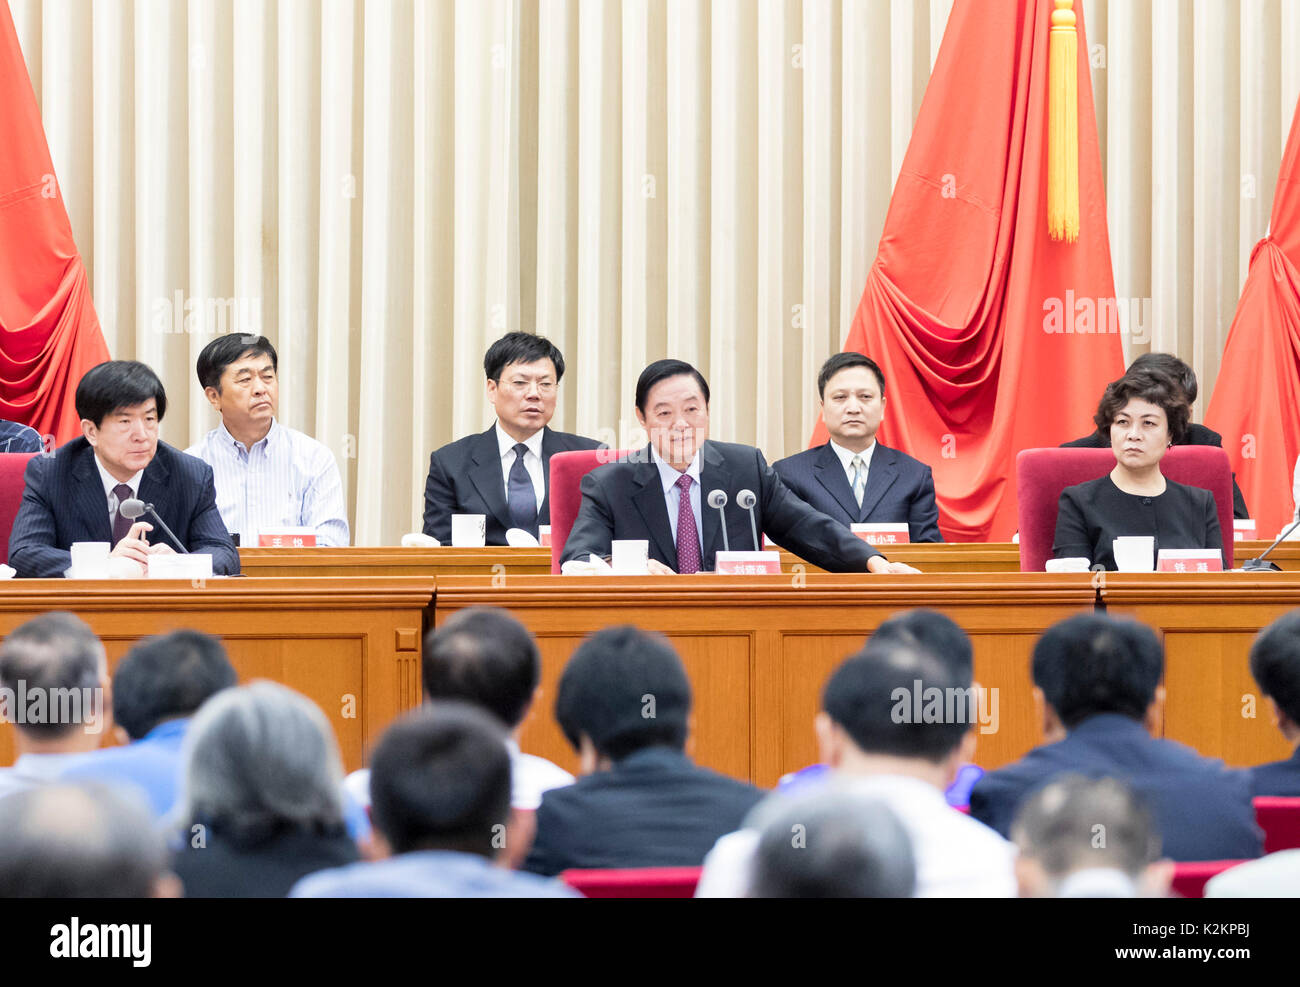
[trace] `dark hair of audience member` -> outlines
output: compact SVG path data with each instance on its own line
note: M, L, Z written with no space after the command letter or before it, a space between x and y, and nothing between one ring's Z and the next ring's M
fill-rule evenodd
M493 343L485 353L484 368L486 379L499 382L506 368L513 364L530 364L546 358L553 363L557 385L563 377L565 365L561 351L546 337L526 332L517 331L508 333Z
M141 405L154 398L156 404L156 415L159 422L163 420L167 402L163 385L153 370L143 363L136 361L119 360L101 363L87 371L78 384L75 395L75 406L80 419L92 421L97 427L102 426L104 418L117 411Z
M103 646L89 626L74 614L64 611L52 611L26 621L8 634L0 645L0 686L17 691L21 682L28 695L44 694L53 704L53 697L62 694L56 690L87 690L101 687L105 658ZM20 728L31 735L54 739L84 726L79 722L66 722L51 714L45 722L24 721Z
M267 337L248 333L231 333L218 336L208 343L201 352L196 363L196 372L201 388L213 387L221 392L221 378L226 368L246 357L264 355L270 358L273 370L278 370L278 356L274 347Z
M635 407L644 414L646 410L646 402L650 392L655 385L662 381L676 376L689 375L693 377L699 386L705 405L709 404L710 396L709 387L704 377L692 364L676 359L663 359L652 363L643 370L638 379L635 391Z
M1142 624L1098 614L1081 614L1062 621L1047 629L1033 647L1032 678L1067 730L1097 714L1119 714L1141 721L1155 697L1164 664L1162 648L1154 632Z
M459 611L425 637L423 663L424 694L431 700L463 700L486 710L494 715L509 729L517 728L527 711L540 678L540 659L534 638L522 624L502 609L482 607Z
M1249 658L1251 672L1262 693L1276 703L1281 713L1300 728L1300 610L1294 610L1279 618L1263 630L1254 641Z
M968 685L973 681L973 646L967 633L949 617L935 610L924 608L915 608L897 614L882 623L868 639L870 643L896 642L907 645L917 645L950 667L953 673Z
M164 721L192 715L210 696L237 683L237 675L218 638L192 630L181 630L146 639L130 649L113 672L112 703L115 723L124 729L132 740L139 740Z

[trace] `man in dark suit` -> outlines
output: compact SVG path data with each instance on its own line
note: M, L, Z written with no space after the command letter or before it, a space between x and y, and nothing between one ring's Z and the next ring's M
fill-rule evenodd
M1300 797L1300 610L1294 610L1275 621L1261 632L1252 646L1249 659L1251 672L1263 696L1267 698L1278 730L1295 752L1287 759L1249 768L1253 795Z
M888 561L881 553L794 495L754 447L708 440L708 386L701 373L688 363L671 359L654 362L641 373L636 390L636 417L649 436L650 444L618 461L595 468L582 479L582 504L563 551L563 561L586 560L589 555L610 556L612 540L648 540L651 572L659 574L713 570L717 551L725 547L717 509L708 506L708 494L719 489L727 495L726 536L733 549L755 549L749 513L737 504L738 494L746 489L756 495L755 518L759 532L766 532L778 545L825 569L838 572L916 572L912 567Z
M684 752L691 706L691 687L680 659L664 638L629 627L614 627L593 634L574 652L559 681L555 710L556 719L580 758L582 775L575 784L546 791L536 814L536 835L523 869L550 876L570 868L608 868L699 865L719 837L738 828L744 817L763 795L754 786L694 765Z
M602 443L578 435L550 430L548 424L555 412L559 385L565 366L561 352L548 339L526 332L510 332L488 349L484 362L487 396L498 418L489 430L453 442L432 453L425 494L424 533L450 545L452 514L485 514L487 545L506 545L506 530L518 527L537 537L539 525L549 525L549 461L555 453L602 448Z
M911 542L942 542L931 468L909 456L875 441L885 408L885 378L876 363L861 353L845 352L830 356L819 373L818 384L822 415L831 439L825 444L777 461L773 467L789 488L805 502L844 525L872 522L907 522Z
M1244 772L1230 770L1180 744L1151 736L1149 730L1163 719L1163 689L1159 687L1164 661L1161 644L1149 627L1096 614L1082 614L1048 628L1034 648L1032 669L1036 701L1044 711L1043 731L1047 741L1016 762L984 775L973 787L970 814L1006 836L1021 804L1028 796L1058 776L1069 773L1093 777L1116 777L1128 783L1153 811L1166 857L1178 861L1255 858L1262 853L1262 837L1255 823L1249 783Z
M1147 353L1136 358L1126 371L1126 376L1135 372L1146 372L1163 378L1184 395L1189 406L1195 401L1198 393L1198 383L1195 374L1187 364L1171 354L1159 353ZM1222 447L1222 438L1218 433L1201 424L1189 422L1180 444ZM1111 448L1110 433L1099 428L1090 434L1061 444L1061 448ZM1250 515L1241 492L1237 484L1234 472L1232 476L1234 519L1248 519Z
M146 520L133 523L119 511L123 501L134 498L153 504L156 512L190 553L211 553L215 574L236 574L239 570L239 555L216 507L212 467L158 440L158 429L167 405L162 383L148 366L135 361L109 361L90 369L78 384L75 400L84 435L65 444L52 456L36 455L26 467L24 494L10 535L9 562L21 577L60 577L70 566L70 545L84 541L110 542L114 574L143 574L150 555L172 553L171 539L160 530L151 545L146 537L154 526Z

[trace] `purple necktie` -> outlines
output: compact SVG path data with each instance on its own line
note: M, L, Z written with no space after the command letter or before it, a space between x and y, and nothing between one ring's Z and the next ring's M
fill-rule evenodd
M692 478L687 474L683 474L676 483L680 490L679 501L676 544L678 557L677 571L682 574L696 573L700 571L701 565L700 546L696 524L692 509L690 493Z
M121 513L121 506L127 500L133 498L133 492L128 484L118 484L112 490L118 501L118 508L113 524L113 547L123 539L129 531L133 522Z

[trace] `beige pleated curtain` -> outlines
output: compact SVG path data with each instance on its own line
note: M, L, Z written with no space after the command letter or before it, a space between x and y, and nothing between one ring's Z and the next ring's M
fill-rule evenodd
M388 544L418 525L429 450L491 421L483 395L482 352L490 340L516 327L553 337L569 360L555 425L622 444L634 439L633 382L645 362L668 354L696 362L712 382L714 436L761 445L771 459L803 447L816 416L815 370L842 343L872 260L893 185L951 5L946 0L9 0L40 104L57 170L112 355L154 365L172 397L163 437L182 447L216 424L194 381L193 360L213 332L262 328L281 352L280 420L317 436L341 458L357 544ZM1209 396L1251 247L1265 233L1280 152L1300 88L1300 0L1092 0L1084 4L1103 152L1117 293L1128 301L1127 353L1167 349L1192 362Z

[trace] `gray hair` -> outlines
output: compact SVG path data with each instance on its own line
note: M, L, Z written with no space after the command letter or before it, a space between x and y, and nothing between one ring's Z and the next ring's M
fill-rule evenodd
M341 759L332 730L322 711L303 695L275 682L257 681L245 686L224 690L207 701L192 720L183 748L183 785L180 821L184 824L209 824L236 832L263 833L285 824L306 828L342 826Z
M17 691L20 683L28 694L44 694L50 710L58 709L58 698L76 691L79 695L101 688L107 674L105 650L100 640L86 623L68 611L51 611L24 622L9 634L0 645L0 686ZM49 716L42 722L20 720L17 724L20 729L49 738L59 736L87 723L84 709L78 703L79 722L72 722L73 717Z

